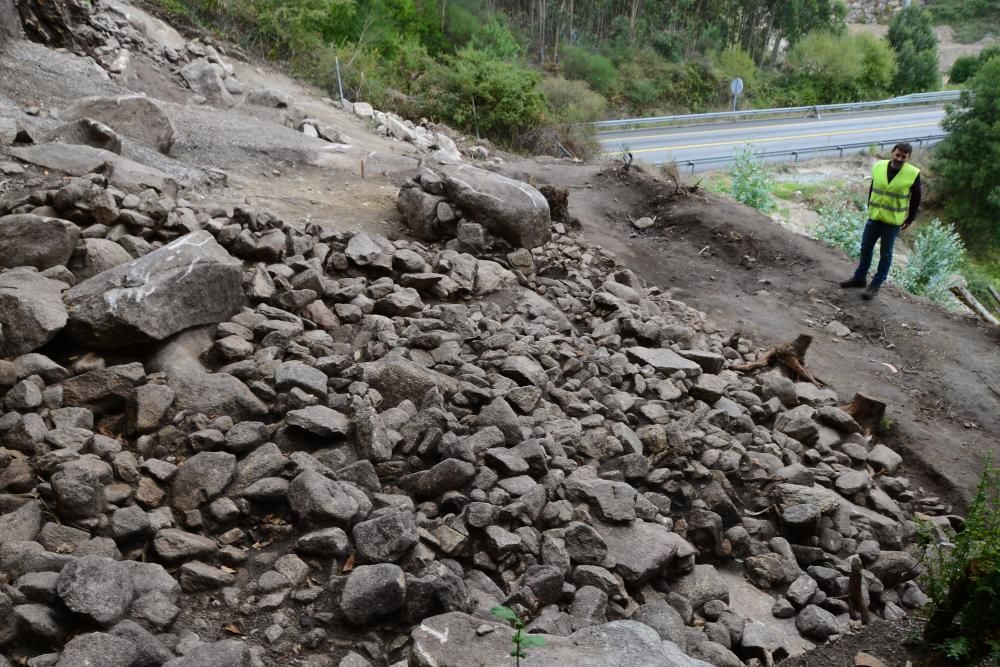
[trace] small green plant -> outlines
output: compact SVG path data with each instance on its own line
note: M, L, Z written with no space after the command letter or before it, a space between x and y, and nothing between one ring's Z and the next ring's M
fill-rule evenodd
M857 258L860 254L860 245L866 218L863 212L843 207L826 207L819 210L819 220L812 228L812 233L820 240L841 250L852 258Z
M894 420L887 418L882 418L879 423L879 432L883 434L887 434L891 433L895 426Z
M774 186L772 178L761 159L754 152L751 146L747 145L737 153L729 172L732 180L730 194L738 201L767 214L775 209L773 194Z
M540 647L545 645L545 639L540 636L524 632L525 624L513 610L505 606L495 606L489 612L498 619L507 622L515 631L511 638L512 648L510 655L515 658L515 666L519 667L521 658L528 658L524 649Z
M926 640L942 649L948 656L964 665L995 665L1000 658L1000 627L996 620L1000 614L1000 467L993 466L987 457L983 474L961 530L954 535L951 542L936 529L925 522L917 534L925 571L921 582L931 601L927 610L929 614L924 634Z
M921 227L916 237L906 267L892 272L893 281L911 293L926 297L935 302L946 304L954 303L949 288L956 283L957 274L965 261L965 247L959 235L952 225L943 223L939 219L935 219Z

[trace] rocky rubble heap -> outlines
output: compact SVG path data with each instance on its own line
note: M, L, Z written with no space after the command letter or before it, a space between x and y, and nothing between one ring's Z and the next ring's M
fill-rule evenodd
M748 378L727 368L755 356L749 340L723 336L703 315L653 287L558 225L547 243L487 257L427 244L289 225L263 209L202 206L152 189L127 194L95 174L50 184L0 206L0 319L4 360L0 361L0 649L0 666L27 655L29 666L214 667L290 664L318 667L510 665L510 629L490 622L488 608L507 604L548 640L530 654L535 665L767 665L788 651L786 638L769 632L781 618L818 643L846 631L848 555L862 557L864 600L875 613L891 618L924 604L908 545L916 509L948 521L934 499L920 499L898 473L900 456L862 434L831 391L793 382L776 370ZM731 571L773 596L773 618L748 617L729 604Z

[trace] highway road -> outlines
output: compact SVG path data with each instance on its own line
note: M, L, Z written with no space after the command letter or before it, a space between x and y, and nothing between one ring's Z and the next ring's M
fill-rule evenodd
M885 142L929 136L943 133L941 126L945 113L943 107L918 107L903 109L824 114L821 118L787 118L767 120L726 121L707 124L605 131L596 136L606 157L618 157L625 151L631 152L637 160L652 164L675 161L685 174L693 169L685 161L729 157L749 143L761 152L789 151L826 146L830 146L830 152L805 154L799 159L808 159L825 155L838 155L838 145ZM694 164L694 171L724 168L725 162ZM791 161L792 156L784 156L771 161Z

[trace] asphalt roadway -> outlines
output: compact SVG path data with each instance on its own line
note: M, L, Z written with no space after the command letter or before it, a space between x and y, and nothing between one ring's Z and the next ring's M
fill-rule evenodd
M825 114L818 118L785 118L768 120L725 121L706 124L605 131L596 135L606 157L619 157L625 152L631 152L635 159L650 164L659 164L675 161L683 173L723 168L727 159L748 143L760 152L793 151L829 146L829 151L803 153L799 160L840 154L839 146L863 143L869 144L919 138L943 133L941 123L945 115L943 107L923 107L914 108ZM774 161L791 161L795 157L787 155L768 159ZM686 161L719 158L717 162L701 162L691 165Z

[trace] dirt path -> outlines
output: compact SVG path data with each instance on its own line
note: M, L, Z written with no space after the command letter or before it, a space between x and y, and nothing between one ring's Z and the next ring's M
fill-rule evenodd
M635 172L622 177L612 166L577 166L520 162L507 165L511 176L570 187L570 211L581 219L584 233L649 282L670 290L676 297L706 312L720 329L730 332L739 328L763 347L793 338L802 331L816 336L807 361L817 374L832 385L846 402L857 391L885 400L892 426L884 439L903 453L911 480L961 507L980 477L984 454L1000 455L1000 333L890 286L873 302L864 302L857 291L840 290L837 283L853 271L853 263L842 253L789 230L750 209L711 194L671 198L672 186ZM656 226L639 235L627 220L647 215L657 215ZM824 330L833 319L847 325L853 333L842 340Z

